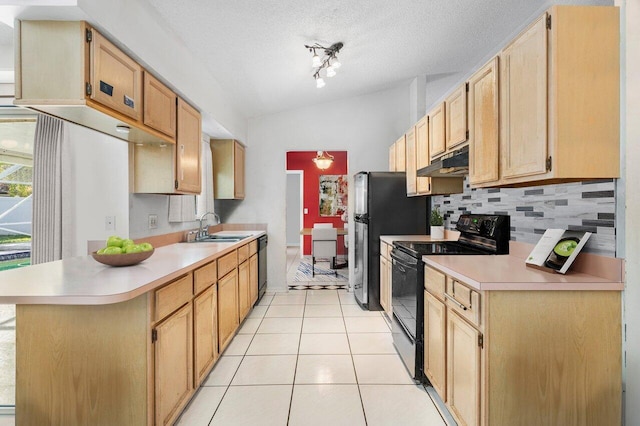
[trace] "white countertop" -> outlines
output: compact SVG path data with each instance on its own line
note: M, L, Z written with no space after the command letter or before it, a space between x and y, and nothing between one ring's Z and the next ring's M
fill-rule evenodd
M622 291L625 283L582 272L572 271L565 275L526 266L524 258L512 255L500 255L480 256L466 255L446 256L423 256L422 260L428 265L466 284L479 290L501 290L506 291L519 290L562 290L566 291L581 290L605 290Z
M97 305L121 302L132 299L190 271L263 235L266 231L223 231L216 234L241 234L250 236L235 243L179 243L157 248L150 258L134 266L122 267L112 267L98 263L90 256L77 257L0 272L0 304L54 304Z

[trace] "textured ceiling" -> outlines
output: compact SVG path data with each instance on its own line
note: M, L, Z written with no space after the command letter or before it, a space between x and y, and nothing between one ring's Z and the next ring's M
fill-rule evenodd
M467 72L550 2L539 0L325 0L320 2L309 0L258 1L254 0L146 0L166 22L168 28L199 56L215 77L239 102L247 116L252 117L371 92L395 86L421 74L432 80L440 76ZM317 42L327 46L340 40L345 44L339 57L343 65L334 78L325 78L326 88L317 89L312 78L311 55L302 45ZM611 1L586 0L596 4L611 4ZM586 2L579 0L564 0L564 4Z

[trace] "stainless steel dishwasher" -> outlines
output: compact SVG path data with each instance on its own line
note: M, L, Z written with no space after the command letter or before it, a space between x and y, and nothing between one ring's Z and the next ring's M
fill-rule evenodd
M268 238L266 234L258 238L258 301L262 298L266 291L267 283L267 250Z

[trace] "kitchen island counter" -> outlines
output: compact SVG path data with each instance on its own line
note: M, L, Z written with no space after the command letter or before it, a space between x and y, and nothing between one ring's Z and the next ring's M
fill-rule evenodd
M249 236L235 243L179 243L157 248L150 258L137 265L125 267L113 267L100 264L90 256L81 256L0 272L0 304L45 304L68 305L101 305L127 301L156 288L209 262L265 234L265 231L254 230L244 231L223 231L219 234L240 234Z

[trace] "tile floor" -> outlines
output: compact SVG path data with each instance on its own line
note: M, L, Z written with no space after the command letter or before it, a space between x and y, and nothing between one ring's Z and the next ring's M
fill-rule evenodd
M380 312L362 311L351 294L342 290L311 290L266 295L251 313L177 423L190 426L211 425L418 425L438 426L446 424L423 388L413 383L393 346L389 327Z

